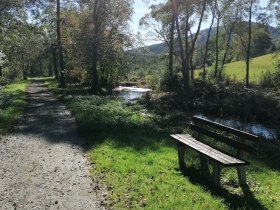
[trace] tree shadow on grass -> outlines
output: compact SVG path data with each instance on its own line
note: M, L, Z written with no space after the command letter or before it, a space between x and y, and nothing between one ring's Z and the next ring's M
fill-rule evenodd
M178 171L181 171L184 176L193 184L202 186L212 194L210 195L217 196L223 198L225 203L228 204L229 208L232 209L251 209L266 210L267 208L262 205L256 198L248 185L244 186L241 187L243 194L243 195L234 194L230 192L230 191L226 189L221 187L219 188L214 187L211 181L211 177L207 176L204 175L206 174L202 174L200 170L193 166L188 167L184 166L179 169L179 168L175 169Z

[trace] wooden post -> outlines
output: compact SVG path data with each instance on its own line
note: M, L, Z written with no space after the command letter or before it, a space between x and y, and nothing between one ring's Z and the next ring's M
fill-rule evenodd
M206 175L208 177L210 176L209 165L209 159L201 154L200 155L200 159L201 171L202 175Z
M246 182L246 177L245 166L238 166L237 169L239 184L240 186L244 186L247 185ZM243 159L244 155L244 152L240 150L239 149L237 156L242 159Z
M184 159L185 152L186 148L185 145L180 142L178 142L178 158L180 170L181 169L186 167Z
M214 186L218 188L219 186L220 188L220 181L221 167L219 163L215 162L213 162L213 182Z

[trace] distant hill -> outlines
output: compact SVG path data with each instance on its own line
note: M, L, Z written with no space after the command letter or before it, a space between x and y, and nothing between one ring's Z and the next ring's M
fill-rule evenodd
M168 49L166 48L168 48L167 44L163 42L164 43L155 44L148 46L135 49L128 51L131 53L135 53L137 49L137 51L141 52L141 54L148 54L152 56L153 55L159 55L165 53ZM209 29L201 30L199 34L199 38L197 42L197 47L199 47L206 43L206 42ZM276 28L272 26L268 26L268 31L271 33L273 42L275 43L279 36L279 33ZM216 27L213 27L211 31L211 36L215 35L216 31Z

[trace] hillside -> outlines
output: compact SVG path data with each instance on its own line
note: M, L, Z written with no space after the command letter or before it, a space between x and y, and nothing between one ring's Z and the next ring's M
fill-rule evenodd
M272 54L268 54L263 56L257 57L252 59L250 69L250 80L253 82L259 83L263 73L271 71L271 72L275 71L275 65L277 56L273 53ZM244 80L245 76L245 73L246 65L244 61L236 61L238 62L233 62L226 65L225 68L225 74L230 76L232 78L236 78L236 80ZM280 58L280 56L277 57Z
M144 54L158 55L163 54L166 50L167 52L167 44L163 42L164 43L155 44L148 46L143 47L136 49L134 49L129 52L134 53L137 51L142 52ZM207 29L203 30L201 30L199 34L199 38L197 42L197 47L199 47L205 44L206 42L207 37L209 29L208 27ZM279 36L279 33L278 33L276 28L272 26L268 26L268 30L271 34L272 38L272 41L275 43ZM216 27L213 27L211 31L211 36L213 36L215 35Z
M257 57L252 59L250 65L250 81L255 83L259 83L264 73L269 72L274 72L275 70L275 65L277 61L277 57L280 59L280 55L277 55L273 53L262 56ZM237 61L235 62L229 63L225 65L225 75L230 77L232 79L239 81L245 80L245 77L246 65L245 61ZM196 70L195 74L198 78L198 75L203 71L201 70Z

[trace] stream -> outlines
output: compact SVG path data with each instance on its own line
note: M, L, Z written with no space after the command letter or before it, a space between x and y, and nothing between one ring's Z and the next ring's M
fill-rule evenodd
M113 89L113 95L120 97L122 100L127 101L132 101L136 99L144 96L150 92L152 90L150 89L143 88L129 87L124 87L120 86L117 88Z
M270 128L262 124L258 123L246 123L236 119L223 118L219 117L205 115L201 113L198 113L193 116L195 116L210 120L224 125L229 126L234 128L239 129L252 134L257 135L265 139L270 140L275 140L279 139L279 131L275 130L277 129Z

